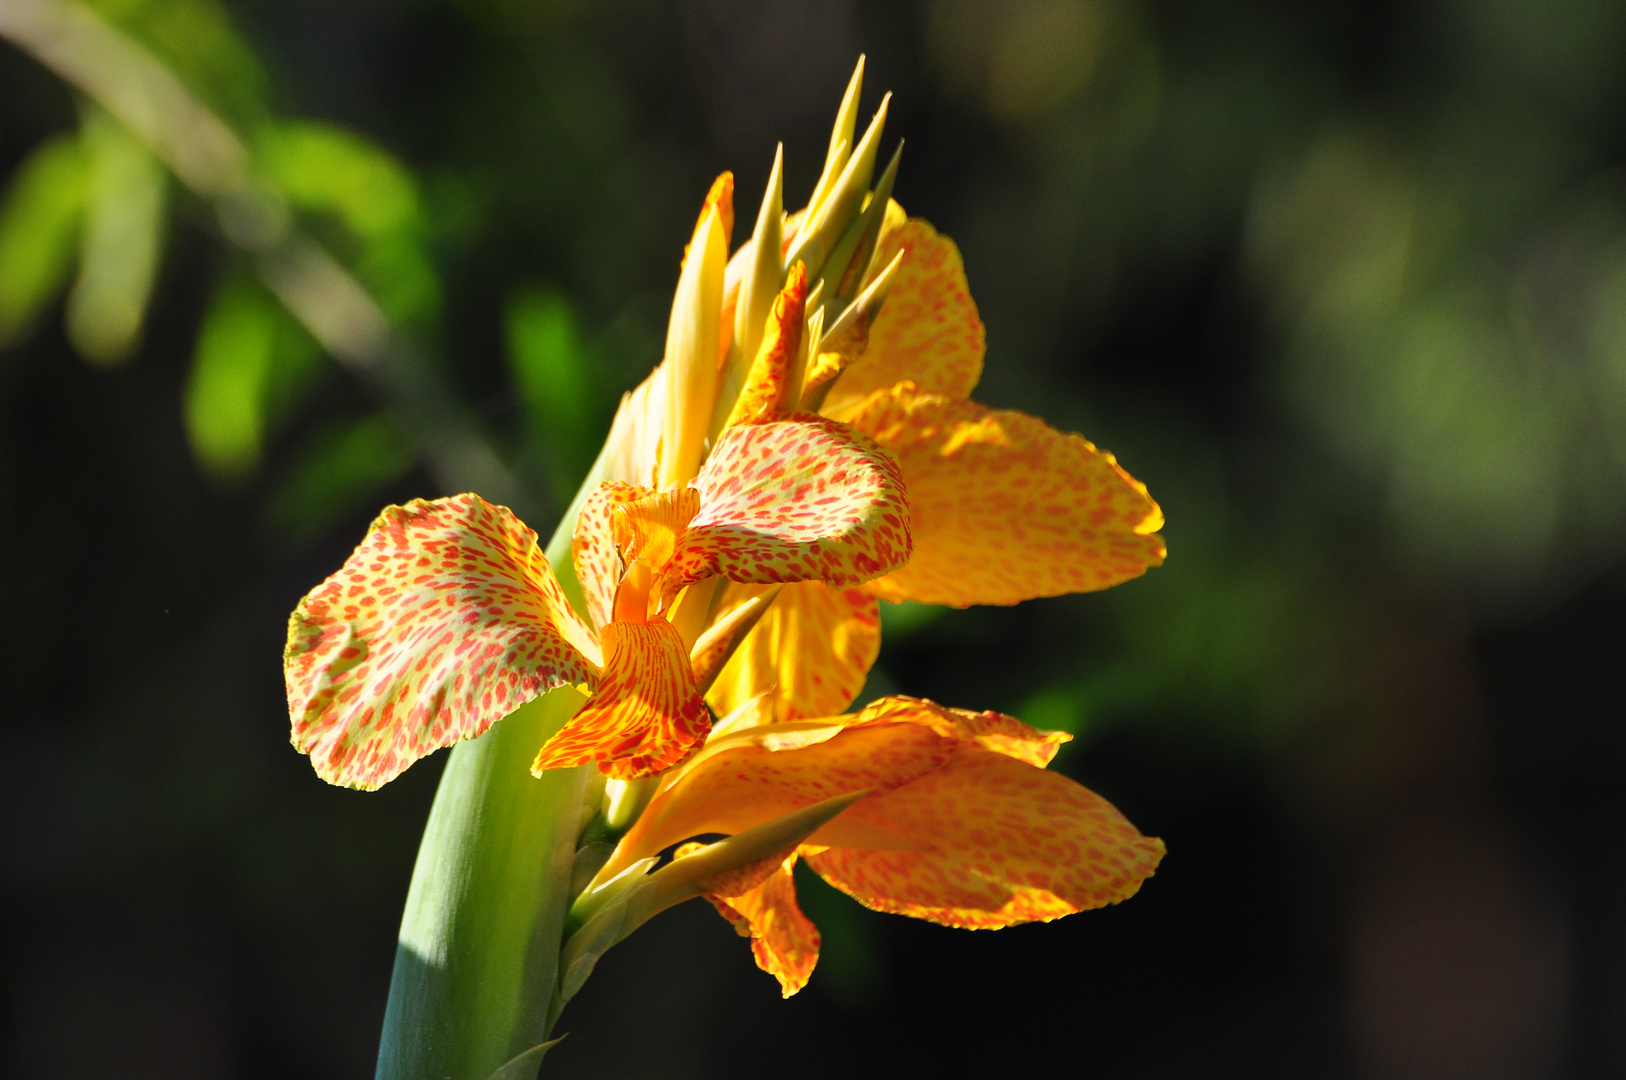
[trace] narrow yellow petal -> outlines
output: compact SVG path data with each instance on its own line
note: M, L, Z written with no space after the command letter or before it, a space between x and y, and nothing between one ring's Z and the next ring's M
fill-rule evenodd
M717 392L723 292L728 243L728 228L732 223L732 175L725 173L715 184L685 257L670 316L664 362L666 371L665 422L659 468L659 488L669 488L687 482L697 474Z

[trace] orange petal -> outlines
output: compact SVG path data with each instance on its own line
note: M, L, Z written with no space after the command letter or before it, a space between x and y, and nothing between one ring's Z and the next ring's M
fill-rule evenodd
M797 857L794 853L782 861L765 879L747 890L736 892L731 889L705 893L705 898L733 925L740 936L751 938L754 957L759 968L775 977L780 983L783 997L788 998L804 987L817 963L821 938L816 927L798 907L793 872Z
M613 518L617 508L651 494L649 489L618 481L602 483L584 500L573 528L572 543L573 562L584 594L590 618L599 629L609 624L612 618L614 596L624 568L616 540Z
M866 437L854 434L846 425L811 414L793 414L785 418L725 430L694 483L702 501L659 588L663 601L683 586L717 573L738 582L760 584L814 580L841 587L856 585L903 565L910 553L908 505L894 460Z
M881 312L870 329L864 354L843 373L826 400L823 413L844 418L847 410L876 390L888 388L902 380L912 380L923 390L956 399L967 398L980 379L985 349L985 332L967 284L963 264L955 243L922 220L912 218L901 227L882 232L871 267L885 268L900 249L906 252Z
M601 771L614 779L627 780L652 775L679 763L699 746L710 729L710 718L694 686L687 652L677 631L662 618L643 623L614 622L603 629L603 651L607 661L597 690L589 703L541 748L532 767L532 773L596 762Z
M738 732L717 748L708 747L657 793L622 841L605 874L687 838L710 833L734 834L837 795L868 789L885 790L910 782L945 762L957 744L925 726L905 723L881 724L854 729L843 728L844 717L827 723L767 725ZM819 830L812 839L819 844L862 843L880 847L916 844L868 821L856 829L845 829L842 824L867 798Z
M666 492L643 492L639 498L618 505L611 511L611 520L616 540L623 562L628 563L641 558L657 571L669 562L690 521L700 508L700 495L693 487L682 487Z
M739 646L714 683L707 698L722 717L769 690L779 719L830 716L843 711L861 691L880 648L879 606L874 597L858 589L835 590L815 581L788 585ZM748 586L733 586L727 600L746 599L754 589Z
M877 700L854 716L841 718L851 727L888 723L910 723L928 727L943 736L974 742L981 747L1040 768L1046 767L1063 744L1071 741L1073 735L1060 731L1041 731L1013 717L991 711L978 712L945 706L929 700L894 694Z
M800 261L790 270L785 287L774 300L765 328L764 336L740 394L725 425L729 427L765 418L776 411L788 410L785 403L787 378L801 343L806 291L806 269Z
M964 928L995 928L1022 922L1050 919L1127 899L1152 874L1165 851L1161 840L1142 836L1109 802L1066 777L972 744L958 743L948 761L908 785L861 800L835 821L850 830L868 823L921 842L916 849L872 850L831 844L827 850L806 854L810 865L830 883L871 908Z
M1118 466L1114 458L1077 435L1058 432L1035 417L920 392L906 383L873 395L852 411L851 424L897 456L908 491L914 552L907 566L866 587L884 599L951 605L1013 604L1030 598L1101 589L1135 577L1163 561L1162 513L1142 485Z
M532 532L508 510L469 494L385 508L343 568L303 599L291 615L284 661L294 746L310 755L317 773L334 784L375 789L433 750L479 735L518 706L555 687L592 680L597 646L562 594Z

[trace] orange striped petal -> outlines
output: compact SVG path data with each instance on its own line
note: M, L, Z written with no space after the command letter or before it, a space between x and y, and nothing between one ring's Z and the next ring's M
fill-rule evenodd
M798 261L790 270L785 287L774 300L765 328L764 336L739 397L724 426L729 427L765 418L777 411L788 411L795 403L786 404L788 376L800 346L803 327L806 290L806 268Z
M597 674L588 657L599 655L591 633L570 608L536 542L536 534L506 509L469 494L386 508L342 568L300 602L290 618L284 663L294 746L311 757L316 772L331 783L374 790L435 749L479 735L518 706L559 685L586 683Z
M1162 513L1145 489L1107 454L1077 435L1060 433L1035 417L921 392L907 383L874 394L852 411L851 423L897 457L908 489L915 552L907 566L866 587L884 599L951 605L1012 604L1031 598L1102 589L1135 577L1163 561Z
M954 242L920 219L910 219L900 227L882 232L871 267L884 269L900 250L906 252L882 309L869 331L867 348L833 386L822 412L844 418L847 410L876 390L888 388L903 380L912 380L923 390L957 399L967 398L981 377L985 347L985 331L968 287L962 259Z
M903 565L910 553L908 505L895 461L866 437L852 432L846 425L813 414L793 414L785 418L725 430L695 481L701 503L658 590L663 601L686 585L716 573L738 582L760 584L816 580L840 587L856 585Z
M695 688L686 648L676 630L662 618L643 623L613 622L602 631L605 666L597 691L587 705L541 748L532 767L533 773L595 762L604 774L623 781L656 774L680 762L701 745L710 727L710 717Z
M817 962L821 939L816 927L801 910L797 902L793 872L798 857L793 853L773 868L767 877L743 892L728 888L706 892L704 896L734 927L739 936L751 938L753 955L759 968L779 980L784 999L792 996L805 986ZM697 849L704 845L694 844L679 849L680 857L685 848Z
M877 850L838 844L805 857L828 882L872 908L963 928L994 928L1030 921L1044 921L1127 899L1152 874L1165 851L1161 840L1142 836L1109 802L1066 777L969 743L959 743L947 762L906 786L861 800L836 820L850 831L869 823L918 842L916 849Z
M700 508L700 495L693 487L682 487L666 492L643 492L639 498L618 505L612 510L611 519L617 545L624 563L641 558L653 568L660 568L670 561L689 523Z
M879 605L874 597L859 589L835 590L815 581L788 585L739 646L712 686L707 698L722 717L769 690L776 715L781 719L829 716L842 712L859 694L880 649ZM728 598L748 599L753 587L735 585Z
M573 563L586 600L589 615L596 627L602 628L611 622L614 598L624 567L616 541L614 517L617 508L652 494L649 489L618 481L602 482L584 501L573 528L572 541Z

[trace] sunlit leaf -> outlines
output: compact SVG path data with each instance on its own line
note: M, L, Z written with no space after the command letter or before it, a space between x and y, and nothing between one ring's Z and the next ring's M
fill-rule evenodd
M80 133L89 169L79 275L70 292L66 315L68 335L77 351L92 363L109 364L130 358L139 343L143 320L157 269L163 221L166 175L157 160L125 127L98 109L88 107Z
M313 436L265 507L263 523L272 540L284 545L297 545L315 538L357 510L376 502L379 490L408 472L416 460L415 449L386 416L377 413L359 420L337 423Z
M201 328L184 402L187 431L197 460L219 480L235 480L252 472L259 464L268 430L308 384L317 369L318 347L265 290L249 278L233 274L226 279L212 301Z
M426 225L417 185L409 172L384 150L358 135L332 125L309 123L282 123L268 130L258 142L258 163L297 209L336 219L357 242L356 271L392 318L409 321L432 316L439 306L439 283L423 243Z
M76 239L85 195L86 165L79 141L67 135L53 138L36 149L19 167L0 207L0 345L9 344L25 332L42 309L65 283L76 252Z

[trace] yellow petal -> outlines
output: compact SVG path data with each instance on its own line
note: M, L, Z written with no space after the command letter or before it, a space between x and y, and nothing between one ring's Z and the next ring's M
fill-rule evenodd
M665 418L658 487L665 489L689 482L697 473L717 391L728 232L732 225L732 174L724 173L712 187L685 258L670 314L663 366L666 373Z
M342 568L302 600L290 618L284 661L293 743L328 782L366 789L378 787L433 750L482 734L492 723L551 688L591 680L598 646L564 597L533 532L505 509L470 494L386 508Z
M1142 485L1118 466L1114 458L1077 435L1060 433L1032 416L919 392L907 383L873 395L853 410L850 423L896 456L903 473L910 506L914 552L907 566L865 587L884 599L951 605L1012 604L1031 598L1106 588L1137 576L1163 561L1162 513Z
M880 647L879 611L875 598L858 589L835 590L814 581L788 585L741 643L706 695L721 717L768 691L779 719L837 715L859 694ZM749 592L736 585L727 598L749 598Z
M697 749L710 729L710 718L694 686L686 650L677 632L662 618L643 623L613 622L603 630L603 651L607 661L597 690L587 705L542 747L532 767L533 773L594 762L607 776L624 781L652 775L673 766Z
M879 273L902 250L905 254L886 300L869 331L865 353L845 371L828 395L822 412L845 419L847 410L876 390L888 388L902 380L913 380L921 390L958 399L968 397L980 378L985 350L985 331L969 291L960 254L955 244L924 221L912 218L901 227L883 231L871 264Z

